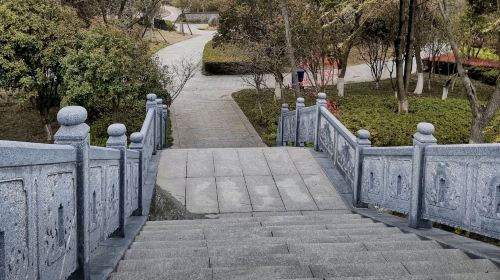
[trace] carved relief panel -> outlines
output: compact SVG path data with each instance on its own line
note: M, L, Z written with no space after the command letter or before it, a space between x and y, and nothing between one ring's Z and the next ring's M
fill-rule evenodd
M361 182L362 184L361 190L363 191L361 196L362 202L378 205L382 202L382 197L381 190L383 185L385 184L384 179L384 163L382 158L374 157L367 157L363 159L362 176Z
M74 171L58 171L60 172L50 173L45 178L42 174L37 182L38 202L39 252L41 277L43 279L54 279L54 275L60 275L62 279L68 277L77 267L76 258L76 194L75 175ZM50 169L56 169L54 165Z
M336 161L338 166L344 173L349 180L353 181L354 175L354 166L355 150L343 137L339 137L337 147L337 159Z
M4 279L8 280L15 279L28 279L35 277L34 272L34 268L36 260L33 251L37 249L28 243L30 238L29 234L30 230L28 221L29 217L28 206L28 194L24 179L3 180L0 177L0 210L0 221L3 221L0 225L0 279ZM31 238L35 238L34 232Z
M497 238L500 236L500 163L495 163L485 163L478 165L477 180L476 179L477 184L472 188L477 191L473 192L472 203L471 216L470 220L472 229L485 235Z
M108 236L114 232L118 228L119 224L119 165L111 165L106 167L106 203L105 207L106 227L106 236Z
M329 124L327 120L323 117L321 117L320 120L320 126L319 141L320 149L325 152L329 155L329 157L333 159L335 154L335 132L333 126Z
M103 193L104 185L104 171L102 166L99 166L90 168L89 177L89 196L89 219L90 245L90 249L92 253L97 247L100 241L106 237L104 233L104 206L103 199L105 199L104 192Z
M316 121L316 107L307 107L309 108L302 109L300 113L300 119L299 134L300 142L303 143L314 143L314 137Z
M470 174L467 162L452 161L445 157L437 157L431 160L427 160L425 168L425 180L424 209L423 213L424 217L453 226L457 226L463 224L463 220L465 216L466 208L466 192L468 181Z
M139 165L138 161L132 163L132 170L131 170L133 186L132 191L132 210L135 211L139 207L138 203L139 193Z

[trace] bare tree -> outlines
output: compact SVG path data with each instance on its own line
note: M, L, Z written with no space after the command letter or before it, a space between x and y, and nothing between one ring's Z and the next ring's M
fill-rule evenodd
M448 9L449 5L448 0L438 0L438 4L441 15L445 23L445 30L447 39L455 57L458 72L466 91L472 115L472 120L470 140L471 143L482 143L484 140L485 129L500 107L500 75L497 79L497 83L494 91L486 105L482 104L478 97L476 89L467 74L462 62L462 54L461 54L453 31Z
M170 102L173 103L179 96L182 92L189 80L191 80L195 75L197 70L200 66L200 61L196 62L192 59L185 58L167 65L163 65L165 76L163 87L169 92L170 98Z
M292 43L290 21L289 17L287 0L281 0L281 4L282 14L284 20L285 30L285 34L287 49L288 56L291 69L292 81L292 86L296 95L297 97L300 91L299 87L298 80L297 66L295 56L295 51Z

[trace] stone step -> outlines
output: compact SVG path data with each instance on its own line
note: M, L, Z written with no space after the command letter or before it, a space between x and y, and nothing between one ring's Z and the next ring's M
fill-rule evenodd
M183 257L155 259L136 259L124 260L120 261L116 271L119 272L124 272L128 271L131 272L145 270L143 271L152 270L158 270L162 269L167 270L185 270L203 268L210 268L210 260L208 256L204 257L192 256L194 257Z
M184 230L195 229L216 228L220 229L243 228L247 228L258 227L262 226L260 222L248 222L246 223L232 223L224 224L226 223L218 224L190 224L180 225L176 224L172 225L145 225L142 230L143 232L146 231L170 230Z
M434 261L440 261L444 259L463 260L469 260L470 258L460 250L452 249L441 249L437 250L413 251L374 252L369 251L353 252L327 252L326 254L322 252L305 252L296 255L302 265L318 265L352 263L373 263L396 262L400 260L409 261L421 261L425 260Z
M330 229L349 229L354 228L358 229L377 228L387 228L386 224L380 223L348 223L346 224L342 223L333 225L329 224L304 225L293 225L271 226L264 226L264 228L272 230L309 230Z
M306 211L308 210L301 211L301 214L304 216L308 216L325 215L329 215L348 214L352 214L354 213L350 210L346 209L338 209L334 210L330 210L312 211Z
M488 260L482 259L469 259L465 260L447 259L448 260L434 261L428 261L408 262L402 262L410 274L417 275L447 274L460 273L472 273L481 272L485 273L490 272L500 272L500 268L498 268L495 264Z
M358 214L353 214L349 211L348 213L328 214L321 214L304 216L299 213L295 215L276 215L256 217L233 217L214 219L181 220L154 221L150 221L146 222L145 226L153 226L176 225L189 225L212 224L235 224L254 222L264 222L272 223L276 222L297 221L305 221L309 220L322 221L331 221L355 219L360 219L363 217Z
M279 237L283 237L306 236L304 235L313 236L329 236L348 235L352 234L359 235L381 235L401 233L400 229L393 227L394 228L387 227L385 228L367 228L362 230L355 228L339 229L317 230L291 230L287 229L283 230L273 230L272 232L273 236Z
M301 220L279 221L262 221L262 225L265 226L279 226L302 225L316 225L339 224L369 224L374 223L373 220L367 219L359 219L356 218L352 219L342 219L336 220L336 221L331 219L329 220L305 220L299 219Z
M142 232L136 236L135 241L180 241L199 240L203 240L205 237L203 231L200 229L193 229L189 230L174 230L166 232L157 233L153 232Z
M169 258L182 257L201 256L199 257L208 256L237 256L241 255L254 256L264 256L268 254L284 254L288 253L288 247L286 243L280 244L263 244L243 245L221 246L197 247L186 247L180 248L176 247L148 249L137 248L129 249L126 253L124 259L148 259Z
M208 247L183 247L181 248L175 247L171 248L157 249L130 249L125 253L124 260L131 259L144 259L167 258L185 257L200 256L198 257L208 256Z
M111 274L109 280L136 280L140 279L143 280L168 280L172 279L179 280L207 280L212 279L212 269L208 268L204 269L175 270L162 269L158 270L143 270L135 272L117 272Z
M136 241L131 244L130 248L133 249L147 249L168 248L172 248L195 247L206 247L207 245L207 241L203 240L196 240L194 241Z
M496 280L500 279L500 273L465 273L461 274L450 274L428 275L423 275L401 276L395 277L389 276L385 277L381 276L367 277L341 277L325 278L325 280Z
M321 265L309 265L314 276L318 278L341 277L351 277L355 276L359 277L370 276L408 276L409 274L416 275L438 275L445 274L489 272L498 272L500 271L490 260L486 260L456 259L458 260L440 261L427 261L378 263L349 263Z
M244 229L236 228L227 229L225 228L211 228L192 230L177 231L171 230L148 231L142 232L139 236L143 238L153 238L156 240L162 240L167 241L172 238L175 239L179 236L182 236L184 232L191 236L201 237L201 239L213 240L222 239L236 238L263 237L268 237L272 236L270 230L260 227L254 227L250 228L242 228ZM196 235L193 233L199 233Z
M396 277L409 275L403 264L399 263L345 263L341 264L315 265L309 265L312 272L313 276L317 278L340 277L349 277L356 276L360 277L367 276L391 276Z
M213 267L248 267L271 266L299 266L300 264L299 259L295 255L285 254L274 254L270 255L266 255L250 256L246 255L234 256L235 255L227 256L220 256L210 257L210 265Z
M303 243L291 243L288 245L290 253L301 254L310 254L312 253L325 255L341 252L349 253L347 252L372 251L406 251L425 250L444 249L437 242L433 241L393 241L387 242L366 242L336 243L309 244Z
M259 280L282 279L290 279L305 278L312 277L309 267L297 266L262 266L264 267L240 268L213 268L213 280L254 280L259 279Z
M263 256L271 254L288 254L288 248L287 244L255 244L253 245L244 245L222 246L209 246L208 251L210 256Z

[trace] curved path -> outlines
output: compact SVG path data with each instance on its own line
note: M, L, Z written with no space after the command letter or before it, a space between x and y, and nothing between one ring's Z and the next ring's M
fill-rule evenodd
M239 76L204 76L199 67L194 78L189 81L182 93L175 101L172 106L172 119L174 142L174 148L208 148L231 147L254 147L265 146L256 131L231 97L231 93L246 87ZM199 35L191 39L177 43L161 50L157 54L163 64L170 64L185 58L195 61L200 61L205 44L212 39L215 32L198 30L195 25L191 25L192 32Z

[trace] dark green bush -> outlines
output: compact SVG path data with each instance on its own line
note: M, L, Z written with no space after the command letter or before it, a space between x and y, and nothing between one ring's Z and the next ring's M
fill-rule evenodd
M206 74L223 75L230 75L247 74L250 66L247 58L243 50L236 46L235 45L223 44L215 46L211 40L205 46L203 54L203 69Z
M500 77L500 69L485 68L475 67L470 67L472 68L468 68L468 75L473 79L478 80L486 84L492 85L496 85L496 80L497 82L498 77Z
M167 31L176 31L176 28L174 23L170 21L162 19L154 19L154 24L155 28Z

